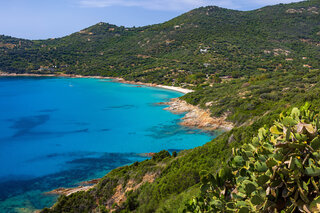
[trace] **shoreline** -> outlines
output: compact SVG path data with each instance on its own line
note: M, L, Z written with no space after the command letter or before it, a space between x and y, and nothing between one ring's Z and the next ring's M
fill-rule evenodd
M147 83L131 81L126 80L120 77L113 77L93 76L87 76L71 74L38 74L22 73L24 74L11 73L1 72L0 70L0 77L57 77L76 78L84 78L103 79L108 79L116 81L116 82L128 84L146 86L160 88L178 92L185 94L193 92L194 90L178 87L163 85L156 84L152 83Z
M198 106L196 106L189 104L185 101L178 98L173 98L169 102L159 103L162 105L167 105L169 106L163 109L167 110L175 114L181 114L186 113L181 122L179 123L180 125L192 128L196 128L205 130L210 131L218 130L229 131L234 127L234 123L226 121L228 114L224 114L223 116L219 117L212 117L210 111L207 109L202 109Z
M230 131L234 127L233 123L226 121L227 115L218 118L216 117L211 117L209 110L202 109L198 106L191 105L184 101L178 98L174 98L167 102L156 103L162 105L168 106L163 109L175 114L181 114L186 113L179 124L190 128L194 128L201 129L207 131L213 131L217 130ZM150 83L137 82L133 81L129 81L119 77L86 76L70 74L33 74L27 73L23 74L11 73L5 73L0 71L0 77L54 77L77 78L109 79L115 82L134 85L145 86L159 88L179 92L185 94L193 92L193 90L184 88L171 86L161 85ZM87 191L95 187L99 179L95 179L88 181L87 180L88 184L84 184L77 187L67 188L58 188L51 191L44 193L50 195L64 195L68 196L74 193L82 191Z
M101 179L102 178L97 178L99 179L93 179L88 181L84 181L79 183L79 186L70 188L67 188L61 187L48 192L43 193L46 195L64 195L68 196L74 193L82 191L87 191L93 188L98 184Z
M157 103L163 105L169 105L164 109L176 114L181 114L186 113L182 120L179 124L186 127L202 129L208 131L221 130L226 131L230 131L234 127L233 123L226 121L228 115L226 114L220 117L212 117L209 110L201 109L200 107L192 105L178 98L173 98L169 102ZM152 87L164 89L179 92L183 94L187 94L193 92L194 90L178 87L162 85L151 83L147 83L131 81L126 80L120 77L114 77L92 76L87 76L71 74L37 74L25 73L21 74L1 72L0 70L0 77L54 77L77 78L84 78L103 79L107 79L112 80L115 82L134 85Z

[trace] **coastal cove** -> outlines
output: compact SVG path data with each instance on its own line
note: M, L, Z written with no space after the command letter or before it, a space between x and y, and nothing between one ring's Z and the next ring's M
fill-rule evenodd
M164 109L176 114L185 114L182 120L179 124L190 128L195 128L207 131L211 131L218 130L227 131L231 130L235 125L231 122L227 121L228 114L224 114L223 116L219 117L213 117L208 109L202 109L198 106L196 106L189 104L185 101L181 100L178 98L173 98L166 102L161 102L156 104L162 105L169 106ZM144 86L164 89L186 94L193 92L195 91L191 89L173 86L154 84L156 83L147 83L136 81L129 81L119 77L90 76L77 75L73 74L41 74L25 73L21 74L17 73L8 73L0 71L0 77L51 77L74 78L101 79L106 79L111 80L114 82L135 85L138 87ZM206 104L212 104L211 102Z
M103 79L108 79L116 81L116 82L128 84L141 85L152 87L156 87L171 90L185 94L192 92L193 92L193 90L179 87L170 86L154 84L155 83L147 83L131 81L128 81L122 78L118 77L113 77L93 76L88 76L69 74L39 74L25 73L21 74L17 73L11 73L1 72L0 70L0 77L58 77L77 78L84 78Z
M57 195L49 195L45 193L60 187L76 187L80 182L102 177L111 170L117 167L148 159L141 153L157 152L161 150L177 151L185 149L190 149L204 144L218 135L218 131L210 133L202 130L189 128L179 125L184 114L174 114L164 110L165 106L155 104L161 102L168 102L173 98L180 97L181 93L162 88L148 87L144 85L135 85L116 82L112 79L100 78L75 78L48 76L22 76L8 77L2 76L0 80L1 91L0 96L2 113L0 118L1 134L1 166L2 170L0 176L0 208L7 212L31 212L37 209L51 206L57 199Z

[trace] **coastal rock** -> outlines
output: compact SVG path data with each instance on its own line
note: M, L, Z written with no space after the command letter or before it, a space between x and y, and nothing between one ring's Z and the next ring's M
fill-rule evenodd
M77 192L83 191L87 191L95 187L97 183L102 179L99 178L97 179L90 180L88 181L84 181L79 183L80 186L72 188L58 188L53 190L49 192L44 193L46 194L63 195L69 196L70 195Z
M73 188L61 188L55 189L49 192L44 193L46 194L63 195L69 196L70 195L77 192L83 191L87 191L95 187L95 185L90 185L92 186L80 186Z
M227 115L228 114L226 114L221 117L211 117L209 110L205 110L198 107L199 106L194 106L184 101L177 98L173 98L170 102L165 103L165 104L170 106L164 109L168 110L173 113L178 114L186 113L184 117L183 116L182 121L180 124L184 126L193 127L203 129L211 131L212 130L222 129L227 131L232 129L234 127L233 123L226 121Z
M88 180L90 181L84 181L79 183L80 186L88 186L97 184L101 179L102 178L97 178L99 179Z
M151 157L156 154L152 152L148 153L142 153L138 154L138 156L145 157Z

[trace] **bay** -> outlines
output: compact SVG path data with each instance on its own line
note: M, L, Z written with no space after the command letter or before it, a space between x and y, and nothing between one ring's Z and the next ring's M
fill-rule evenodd
M0 212L31 212L37 209L51 206L56 200L57 196L50 196L43 193L61 187L75 187L79 182L101 177L114 168L147 159L139 155L142 153L157 152L165 149L170 151L188 149L202 145L214 138L215 134L183 127L178 124L183 115L176 115L164 110L164 106L154 104L184 95L177 92L163 89L119 83L104 79L45 77L1 77L0 82L0 202Z

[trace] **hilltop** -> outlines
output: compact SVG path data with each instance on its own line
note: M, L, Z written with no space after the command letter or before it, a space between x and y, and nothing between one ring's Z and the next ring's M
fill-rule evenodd
M102 22L73 34L62 38L32 41L13 38L5 36L0 37L1 58L0 69L7 72L61 72L88 75L121 76L126 78L148 82L155 81L165 84L192 84L194 75L201 73L208 74L216 74L220 76L231 75L238 77L260 73L265 69L276 69L275 61L280 63L285 58L292 58L295 68L303 68L302 57L307 57L309 66L318 67L319 47L319 1L312 0L293 4L272 6L246 12L230 10L212 6L196 9L162 24L136 28L130 28L120 27Z

